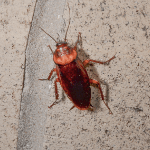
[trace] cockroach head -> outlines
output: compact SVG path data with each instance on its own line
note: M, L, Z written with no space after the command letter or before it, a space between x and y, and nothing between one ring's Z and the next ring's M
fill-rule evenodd
M71 62L76 59L77 55L77 53L75 49L71 47L69 47L67 42L65 41L63 42L58 42L56 45L57 48L56 49L54 53L53 54L53 59L56 64L63 65L69 64Z
M57 47L67 46L68 45L67 42L63 41L65 42L59 42L56 44L56 48Z

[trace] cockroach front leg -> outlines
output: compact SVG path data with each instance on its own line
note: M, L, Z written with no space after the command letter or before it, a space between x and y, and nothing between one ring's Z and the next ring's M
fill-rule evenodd
M91 79L89 81L90 83L98 85L99 91L100 89L101 97L102 99L107 108L109 109L111 115L112 114L113 114L109 107L104 100L104 96L102 90L100 86L100 83L98 81Z
M107 64L116 57L114 56L108 60L104 62L94 60L90 59L84 61L83 64L85 67L89 62L93 62L101 64Z
M51 76L52 76L53 72L56 72L56 68L55 68L53 69L52 69L47 79L38 79L41 80L50 80Z

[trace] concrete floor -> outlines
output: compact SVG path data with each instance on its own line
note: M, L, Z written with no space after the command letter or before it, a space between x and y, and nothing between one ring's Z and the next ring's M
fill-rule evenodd
M93 1L53 0L49 1L45 0L31 1L32 0L21 1L15 0L11 2L7 1L0 2L1 21L0 23L1 37L0 51L1 55L0 82L1 99L0 108L0 131L1 135L0 142L0 150L24 150L28 149L37 150L45 149L78 150L101 150L146 150L150 149L150 121L149 117L150 101L150 68L149 70L150 62L150 2L142 0L136 1L127 1L97 0ZM91 87L92 91L91 102L95 108L95 112L85 111L81 111L76 108L69 110L72 106L72 102L67 97L64 93L60 85L58 84L60 103L49 109L48 108L55 100L55 96L54 83L56 76L54 75L51 81L39 81L38 78L47 78L51 70L55 67L52 54L47 45L50 45L54 51L56 43L38 27L42 28L57 40L63 40L68 25L69 17L67 2L70 8L70 15L71 21L67 36L68 44L73 45L77 40L78 32L81 32L82 40L82 45L78 45L78 56L82 61L88 58L98 60L105 61L115 55L115 59L111 61L109 65L100 65L95 63L85 68L91 78L101 81L104 94L108 100L108 104L114 115L110 115L108 110L101 100L99 90L95 87Z

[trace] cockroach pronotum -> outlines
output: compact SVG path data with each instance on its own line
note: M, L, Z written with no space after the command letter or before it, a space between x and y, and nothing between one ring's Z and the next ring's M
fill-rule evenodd
M58 103L57 101L59 96L58 94L57 83L59 82L66 94L73 103L73 105L70 110L76 107L81 110L93 110L93 106L91 104L91 92L90 83L95 84L98 86L101 96L102 99L104 103L109 110L110 113L112 114L111 110L107 104L104 100L104 96L102 90L100 86L100 82L97 81L93 79L90 79L85 68L86 65L90 62L92 62L102 64L106 64L108 63L115 58L115 56L104 62L93 60L91 59L85 60L82 62L77 55L77 45L79 42L79 38L81 37L81 33L79 31L78 39L74 47L70 47L66 41L67 33L69 28L70 22L70 8L68 4L69 12L69 23L66 32L64 41L57 41L50 35L41 28L42 32L43 31L49 36L56 42L56 49L54 53L52 49L49 44L49 47L53 54L53 59L56 65L56 68L52 69L47 79L38 79L41 80L50 80L53 73L53 72L57 72L57 77L54 83L55 85L55 92L56 100L49 108Z

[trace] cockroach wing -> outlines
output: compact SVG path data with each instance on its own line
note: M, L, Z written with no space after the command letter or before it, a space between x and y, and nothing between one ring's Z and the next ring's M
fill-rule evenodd
M88 74L87 73L82 63L78 57L76 59L68 64L64 65L56 65L56 71L61 85L63 89L69 98L69 99L75 104L73 105L82 110L84 110L88 109L90 105L91 95L91 91Z

